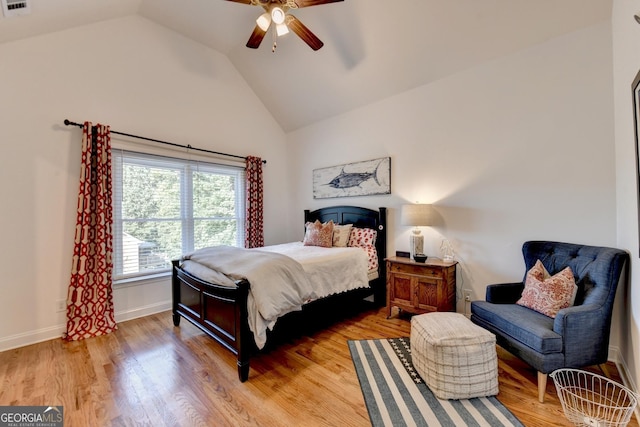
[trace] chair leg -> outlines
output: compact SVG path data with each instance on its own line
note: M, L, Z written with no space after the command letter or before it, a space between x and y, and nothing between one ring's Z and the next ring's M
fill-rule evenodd
M599 367L603 373L604 376L608 378L612 378L611 377L608 367L607 368L606 363L602 363L604 364L600 364Z
M537 373L538 381L538 398L540 403L544 403L544 396L545 394L548 375L540 372Z

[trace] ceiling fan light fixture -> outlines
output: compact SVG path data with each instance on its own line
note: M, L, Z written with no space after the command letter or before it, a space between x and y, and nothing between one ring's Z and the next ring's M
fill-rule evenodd
M256 23L263 31L267 31L270 26L272 19L270 14L266 12L257 18Z
M282 8L278 7L273 7L271 10L271 18L273 22L279 25L284 23L285 19L285 13Z
M276 32L278 37L283 36L289 33L289 30L286 24L277 24L276 27Z
M273 51L275 50L277 38L292 32L296 35L313 50L316 51L323 47L323 42L308 28L293 15L286 13L292 9L296 9L300 8L344 1L345 0L226 0L235 3L241 3L253 6L258 6L262 9L259 16L255 19L256 24L246 44L247 48L258 49L271 28L273 42Z

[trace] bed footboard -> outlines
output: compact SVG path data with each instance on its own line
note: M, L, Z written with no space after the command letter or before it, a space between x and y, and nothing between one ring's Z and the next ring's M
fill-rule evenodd
M172 283L173 308L173 324L178 327L182 316L228 349L237 356L238 374L241 382L248 380L249 370L249 361L254 342L248 326L247 303L249 284L246 280L237 281L235 287L223 286L203 281L180 269L178 260L172 262L173 266Z

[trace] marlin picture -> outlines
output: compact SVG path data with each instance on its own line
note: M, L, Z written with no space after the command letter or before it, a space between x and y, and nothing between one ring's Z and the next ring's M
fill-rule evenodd
M325 168L313 170L314 198L324 198L369 195L380 194L390 194L390 157L377 159Z
M348 188L358 186L362 183L368 180L373 178L378 185L380 184L377 178L377 172L380 165L384 159L378 164L373 172L357 173L345 173L343 165L341 173L330 181L327 185L336 188Z

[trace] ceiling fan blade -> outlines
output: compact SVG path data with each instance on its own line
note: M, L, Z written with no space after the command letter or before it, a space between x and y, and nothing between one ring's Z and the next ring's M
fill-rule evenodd
M246 45L246 46L250 48L257 49L260 45L262 41L266 34L266 31L262 30L257 24Z
M315 51L316 51L323 47L323 42L317 37L299 20L295 16L291 15L287 15L286 24L290 30L296 34Z
M325 4L343 1L344 0L294 0L298 7L299 8L307 7Z
M252 4L252 1L250 0L226 0L228 1L240 3L245 4Z

